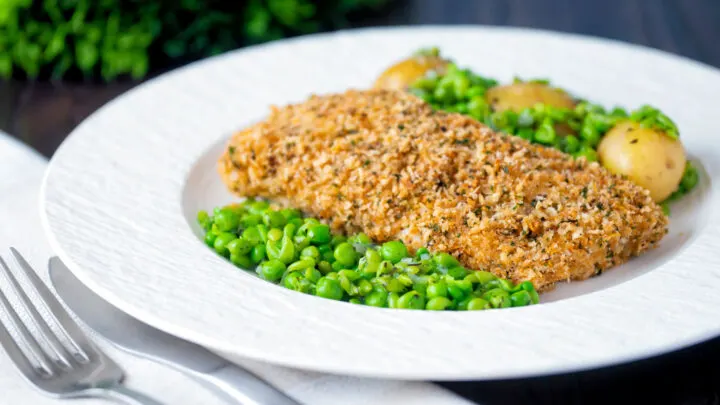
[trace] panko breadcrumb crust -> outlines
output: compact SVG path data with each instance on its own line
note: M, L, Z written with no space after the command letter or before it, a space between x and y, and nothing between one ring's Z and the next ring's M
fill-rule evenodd
M351 90L341 94L313 96L305 102L272 110L268 119L234 134L219 162L219 171L228 189L241 196L258 196L273 199L327 221L334 230L350 233L362 231L378 242L401 238L412 251L420 247L451 253L470 269L483 269L516 282L530 280L539 290L548 290L555 282L586 279L656 246L667 232L667 218L645 190L627 180L614 176L597 164L574 159L554 149L534 145L517 137L497 133L473 119L459 114L439 112L415 96L402 92L378 90L363 91Z

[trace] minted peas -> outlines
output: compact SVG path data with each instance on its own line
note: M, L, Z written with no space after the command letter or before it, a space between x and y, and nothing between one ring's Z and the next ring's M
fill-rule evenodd
M380 253L383 259L391 262L394 264L400 262L402 258L406 257L408 253L407 249L405 245L402 241L394 240L396 241L390 241L383 244L380 250Z
M427 310L444 310L453 304L448 298L442 297L434 297L427 302L426 307Z
M225 256L229 255L227 245L237 238L235 234L224 232L220 232L222 233L218 234L213 243L213 247L218 254Z
M299 211L290 209L272 210L266 201L249 200L241 204L215 208L211 217L207 212L198 213L198 222L205 232L204 242L239 268L254 271L262 278L292 290L321 297L377 307L428 310L472 310L537 304L539 297L531 282L524 282L517 285L484 271L471 271L465 268L452 256L444 252L432 253L426 248L418 248L412 256L403 242L396 239L377 246L366 234L359 233L348 237L332 234L329 227L312 218L303 218Z
M357 258L357 254L353 246L346 242L338 244L334 251L334 256L336 261L347 268L354 266L356 262Z
M339 300L343 297L344 293L340 283L336 280L323 277L317 281L316 290L316 295L321 297L330 299Z
M331 235L329 226L322 224L318 224L309 226L307 230L307 234L311 242L316 245L320 245L325 244L331 241Z
M413 290L406 293L401 296L398 300L397 304L399 308L406 309L423 309L425 305L425 298L418 292Z
M279 281L286 269L286 267L284 263L278 260L271 259L260 264L258 268L258 272L261 277L269 281Z

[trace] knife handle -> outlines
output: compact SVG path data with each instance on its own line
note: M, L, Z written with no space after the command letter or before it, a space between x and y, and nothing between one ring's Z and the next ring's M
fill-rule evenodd
M224 398L243 405L303 405L288 396L250 372L227 362L225 365L212 371L203 373L193 373L194 376L202 383L219 394Z

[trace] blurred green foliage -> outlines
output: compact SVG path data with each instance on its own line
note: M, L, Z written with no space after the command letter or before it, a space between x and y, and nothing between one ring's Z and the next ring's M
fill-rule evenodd
M290 36L343 27L347 25L347 16L362 9L378 9L389 0L99 0L0 0L0 78L54 79L83 78L110 81L127 75L135 79L144 78L150 69L164 69L247 45L259 43Z

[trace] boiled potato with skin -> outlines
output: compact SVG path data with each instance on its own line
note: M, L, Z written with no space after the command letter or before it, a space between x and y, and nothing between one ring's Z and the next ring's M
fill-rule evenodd
M380 89L397 90L406 90L412 83L426 75L426 73L433 70L438 72L438 74L444 74L448 61L438 56L430 55L416 55L401 61L393 65L384 71L375 81L374 88Z
M649 190L654 201L661 202L670 196L682 179L686 163L686 154L680 141L670 137L660 130L648 128L642 128L638 123L630 121L624 121L615 125L603 138L598 147L599 162L612 173L623 175L635 183Z
M521 112L523 109L530 108L539 103L559 108L574 108L575 102L572 97L562 90L542 83L523 82L489 88L485 95L488 103L494 111L501 111L511 110L517 113Z

